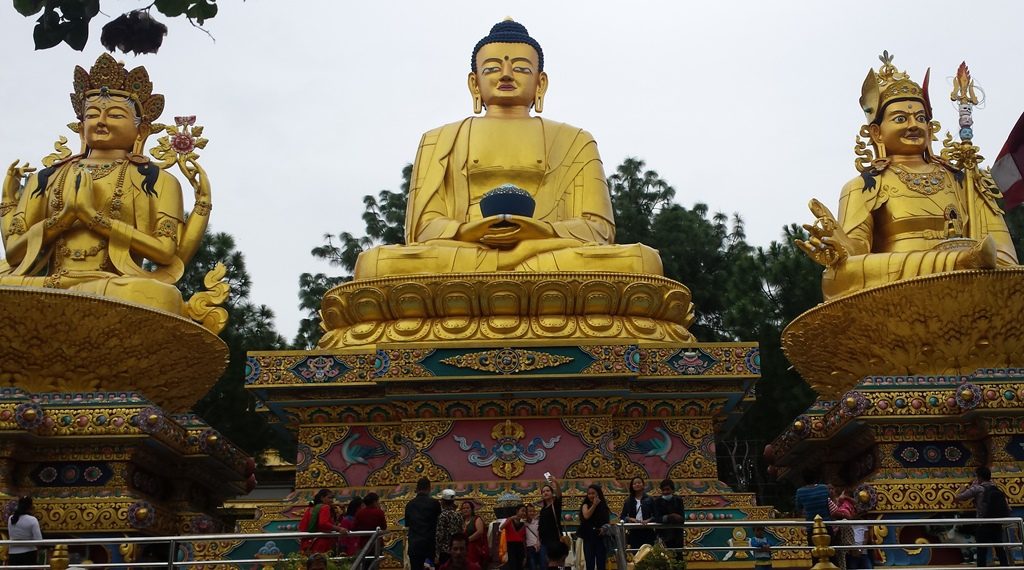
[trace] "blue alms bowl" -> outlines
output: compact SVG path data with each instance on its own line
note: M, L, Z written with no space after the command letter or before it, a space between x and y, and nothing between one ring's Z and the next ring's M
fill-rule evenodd
M484 217L506 214L527 217L533 217L536 204L534 199L527 191L512 184L505 184L489 191L484 194L480 203L481 212Z

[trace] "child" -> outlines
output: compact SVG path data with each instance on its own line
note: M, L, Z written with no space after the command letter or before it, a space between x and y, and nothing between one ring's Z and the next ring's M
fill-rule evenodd
M772 570L771 555L771 547L765 535L764 527L760 526L754 527L754 537L750 540L750 544L753 549L754 567L758 570Z

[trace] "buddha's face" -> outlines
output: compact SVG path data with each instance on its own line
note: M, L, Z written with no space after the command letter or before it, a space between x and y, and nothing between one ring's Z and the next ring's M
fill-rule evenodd
M477 53L477 72L469 74L469 88L474 95L479 94L485 106L519 106L530 107L538 94L543 95L547 87L547 75L537 69L539 58L535 49L529 45L520 43L491 43L483 46Z
M133 103L109 98L97 98L87 102L82 122L82 132L86 143L89 148L107 150L131 150L139 132Z
M927 149L931 132L929 123L924 105L918 101L901 101L890 104L886 107L881 123L870 125L869 131L874 142L884 144L887 154L892 155L910 155L921 154Z

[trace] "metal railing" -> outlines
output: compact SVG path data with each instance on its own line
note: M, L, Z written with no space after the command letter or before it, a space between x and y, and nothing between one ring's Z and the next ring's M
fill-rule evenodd
M981 518L925 519L864 519L824 521L776 520L750 520L746 519L723 521L694 521L676 524L656 523L621 523L612 525L618 547L615 554L618 568L627 568L627 551L636 551L627 548L626 531L633 528L655 530L696 528L735 527L807 527L809 538L817 525L824 530L824 526L875 526L896 527L946 525L959 526L969 524L1001 524L1005 538L1006 528L1012 525L1016 530L1018 540L1005 542L935 543L848 545L833 545L826 532L825 548L835 551L870 549L912 549L998 547L1018 549L1024 557L1024 519L1011 517L985 519ZM696 551L712 552L719 551L755 551L753 546L686 546L684 541L684 547L667 549L681 552ZM810 551L813 557L817 547L809 545L770 546L772 551ZM939 570L930 565L928 570Z
M49 569L64 570L71 564L67 556L68 546L106 544L131 545L166 544L168 549L168 562L130 562L74 563L75 568L166 568L174 570L178 567L253 564L269 564L280 558L268 558L199 560L177 560L179 545L198 542L235 541L247 542L260 540L305 539L326 538L335 540L347 537L367 537L367 542L353 559L351 570L377 570L382 552L382 538L388 532L379 528L373 531L351 531L347 533L331 532L284 532L249 534L213 534L145 537L108 537L30 540L0 540L0 546L16 546L55 547L48 564L18 566L24 569ZM358 565L368 561L368 565L364 568ZM336 560L349 557L332 557ZM281 559L286 555L281 553Z
M691 521L675 524L620 523L611 525L617 546L614 554L620 570L628 567L627 551L636 552L627 548L626 532L631 529L664 530L669 529L759 527L807 527L809 536L813 532L822 539L823 545L780 545L771 547L771 551L809 551L813 558L827 558L837 552L859 549L911 549L1001 547L1020 551L1024 557L1024 519L1008 517L987 519L965 518L941 519L873 519L828 521L766 520ZM352 531L348 533L313 533L300 531L250 534L221 534L139 537L107 537L31 540L26 541L0 540L0 546L55 547L48 564L25 566L19 568L65 570L69 567L68 547L102 544L134 545L167 544L168 561L73 564L77 568L151 568L186 569L193 566L210 566L271 565L285 556L265 558L196 560L176 560L181 544L221 541L246 542L264 540L365 537L367 541L352 559L350 570L378 570L384 555L383 543L384 535L405 532L404 528L388 531L379 529L372 531ZM824 526L874 526L897 527L966 524L996 524L1015 528L1017 541L970 543L904 543L860 545L832 545ZM741 545L729 546L715 546L687 545L669 550L684 552L755 551L754 547ZM941 570L930 566L928 570ZM333 557L337 560L350 557Z

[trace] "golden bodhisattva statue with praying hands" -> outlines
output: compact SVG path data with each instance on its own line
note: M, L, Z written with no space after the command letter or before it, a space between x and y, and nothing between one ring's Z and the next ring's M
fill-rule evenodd
M406 245L376 248L361 255L354 274L357 279L400 274L465 272L601 270L661 274L663 269L657 252L643 245L614 245L615 226L608 190L595 140L588 132L573 126L530 115L541 112L548 83L541 46L520 23L508 20L496 24L472 51L468 83L475 113L486 112L482 117L472 117L431 130L423 136L415 159L406 223ZM486 193L506 185L524 190L536 203L532 215L503 213L484 215L481 204Z
M319 343L322 348L341 348L395 342L621 338L660 341L693 341L686 327L693 318L688 289L665 278L658 251L641 244L615 245L615 222L607 184L594 137L584 130L534 115L541 113L548 84L542 48L520 23L507 19L495 25L471 52L468 85L476 115L427 132L422 138L414 162L405 226L405 244L376 247L359 255L353 280L325 294L321 313L326 333Z
M7 170L0 201L0 223L6 256L0 263L0 311L5 315L0 331L0 384L33 392L114 390L140 394L166 410L183 411L205 393L225 368L227 348L217 335L227 323L227 311L219 306L228 296L224 265L219 263L205 275L206 289L185 300L175 285L200 246L212 207L210 181L198 161L198 152L207 142L192 116L176 117L174 126L155 123L164 109L164 97L156 93L144 67L130 69L104 53L88 71L76 66L71 101L77 120L67 126L81 137L81 151L74 155L62 136L39 170L15 161ZM195 205L186 217L180 183L166 170L176 165L195 191ZM148 137L164 132L150 153L155 161L142 155Z
M44 159L45 168L39 171L15 161L9 168L3 185L2 226L7 261L0 269L0 284L66 289L125 300L177 314L186 312L180 293L174 285L197 250L206 229L211 206L209 179L187 146L196 142L186 123L171 128L175 152L170 152L170 138L162 139L161 150L170 157L161 165L142 155L147 137L166 126L153 124L164 109L164 96L152 92L153 86L144 67L129 70L105 53L88 72L80 67L75 69L72 102L78 121L69 126L81 136L83 151L73 156L68 149ZM196 205L186 220L182 194L178 180L162 169L178 162L196 191ZM143 260L148 260L155 268L143 268ZM24 176L34 172L23 186Z

